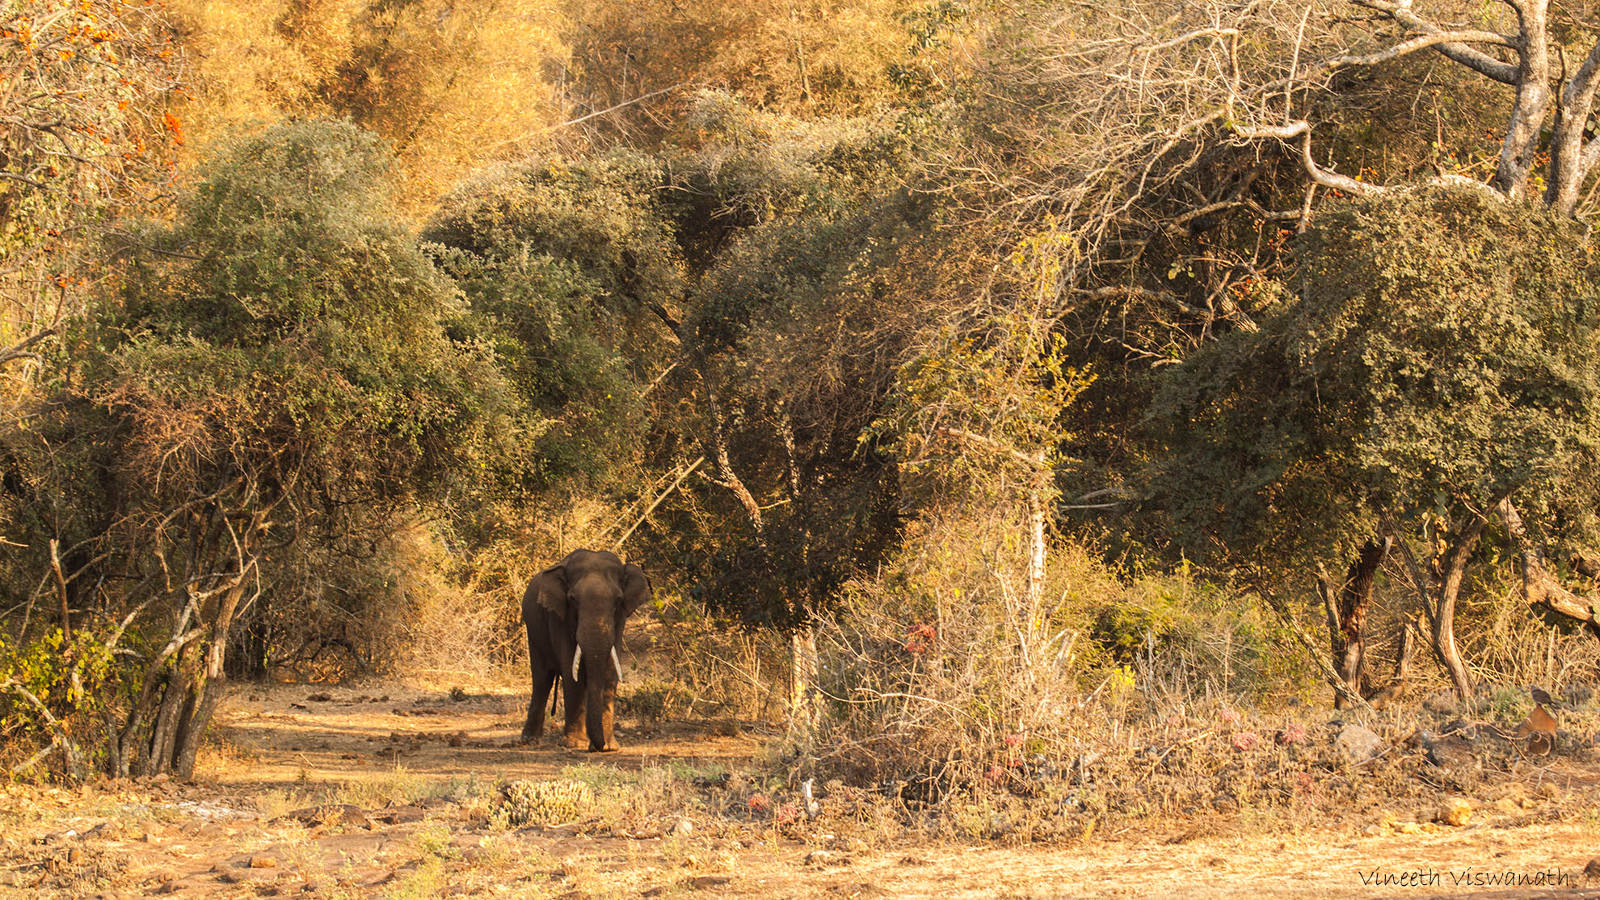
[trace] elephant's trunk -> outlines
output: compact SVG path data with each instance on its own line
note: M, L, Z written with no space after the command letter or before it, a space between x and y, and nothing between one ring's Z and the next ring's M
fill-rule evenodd
M571 670L572 681L577 682L579 679L579 666L582 655L582 647L580 645L576 647L572 661Z
M619 681L622 679L622 671L620 662L614 645L611 649L610 656Z

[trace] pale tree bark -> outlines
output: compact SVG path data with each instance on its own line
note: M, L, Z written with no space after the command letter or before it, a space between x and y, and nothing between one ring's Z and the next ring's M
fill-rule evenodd
M1436 536L1426 574L1406 541L1398 536L1398 531L1390 523L1389 532L1396 536L1395 543L1422 604L1429 628L1431 646L1436 657L1451 679L1453 688L1460 698L1467 699L1474 694L1473 681L1460 652L1454 629L1454 618L1466 567L1482 535L1486 522L1484 515L1468 512L1464 521Z
M1496 511L1504 523L1516 549L1523 581L1524 597L1529 606L1539 611L1556 614L1580 624L1593 635L1600 639L1600 598L1580 595L1564 587L1548 567L1543 549L1528 535L1525 524L1511 499L1507 497L1498 504Z
M1337 54L1291 74L1287 85L1274 82L1236 92L1233 102L1250 111L1235 122L1234 132L1245 139L1301 140L1303 166L1314 183L1346 192L1369 194L1385 190L1331 173L1319 166L1310 153L1310 123L1285 115L1282 124L1271 122L1266 98L1281 91L1285 96L1325 86L1329 75L1345 69L1379 64L1428 49L1481 75L1514 88L1513 104L1503 129L1496 170L1485 186L1508 199L1526 198L1542 153L1548 154L1548 170L1542 202L1561 215L1574 215L1582 198L1582 190L1600 159L1600 137L1584 139L1595 132L1595 100L1600 81L1600 37L1595 38L1584 60L1569 77L1563 57L1559 72L1554 71L1549 0L1502 0L1516 21L1511 34L1481 29L1448 29L1419 14L1410 0L1351 0L1352 5L1374 12L1405 30L1403 39L1382 50L1363 54Z

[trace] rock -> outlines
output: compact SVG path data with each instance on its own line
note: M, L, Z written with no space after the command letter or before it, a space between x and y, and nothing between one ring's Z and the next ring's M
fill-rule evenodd
M248 867L254 869L264 869L275 868L278 866L278 862L274 857L258 854L250 857L248 861Z
M1456 734L1451 734L1439 737L1423 731L1420 736L1420 744L1426 751L1426 759L1433 766L1451 771L1472 767L1475 761L1471 742Z
M359 827L370 830L374 827L372 820L358 807L348 804L331 804L317 807L308 807L292 811L274 819L273 822L296 821L307 827L341 825Z
M1383 832L1383 828L1376 824L1370 824L1363 829L1362 834L1367 837L1374 837L1381 836Z
M426 815L426 810L419 806L413 805L403 805L405 806L392 807L373 813L371 818L378 823L389 825L407 824L422 821Z
M1341 753L1352 763L1363 763L1378 756L1386 746L1382 738L1363 726L1351 724L1343 727L1336 738L1336 745Z
M679 836L687 836L692 834L694 830L694 824L689 820L685 818L677 821L672 829L672 834Z
M834 864L838 859L835 854L830 851L821 849L817 849L808 853L804 860L804 864L810 866L825 866Z
M1463 826L1469 823L1473 811L1470 802L1460 797L1452 797L1444 800L1440 806L1436 816L1437 821L1444 824L1457 827Z

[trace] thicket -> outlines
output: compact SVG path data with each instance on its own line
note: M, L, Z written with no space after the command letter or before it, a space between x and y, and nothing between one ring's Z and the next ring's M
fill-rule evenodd
M1112 9L1046 2L789 4L283 3L179 3L169 12L39 4L6 12L5 64L37 90L6 94L0 185L6 303L0 420L0 722L8 766L186 774L227 677L274 672L323 677L399 667L480 674L517 659L515 598L529 572L577 546L618 548L652 572L665 621L791 637L786 711L797 770L981 786L1019 757L1064 752L1076 730L1255 697L1308 696L1320 677L1344 704L1380 703L1433 676L1407 652L1421 633L1460 694L1530 673L1586 678L1595 606L1584 581L1595 505L1592 251L1581 149L1596 73L1550 66L1551 53L1582 58L1597 36L1571 8L1520 16L1458 4L1139 1ZM1536 668L1514 645L1540 633L1568 662ZM1519 593L1541 618L1507 619L1506 594Z

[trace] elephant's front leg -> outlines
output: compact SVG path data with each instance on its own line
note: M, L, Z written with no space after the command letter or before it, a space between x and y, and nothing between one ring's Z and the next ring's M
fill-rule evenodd
M585 690L584 685L570 678L566 673L561 678L565 700L565 722L563 742L568 748L581 749L587 746Z
M608 681L601 685L597 692L598 696L589 700L588 717L588 733L592 736L589 742L589 749L594 752L612 752L620 749L614 738L614 708L617 685L615 681Z

